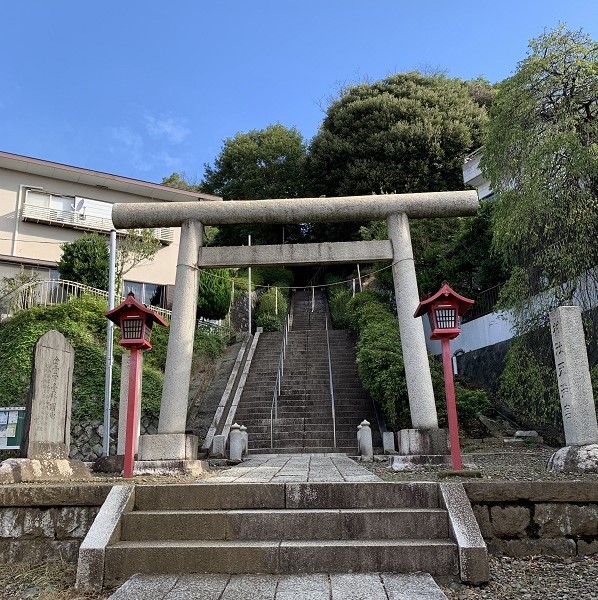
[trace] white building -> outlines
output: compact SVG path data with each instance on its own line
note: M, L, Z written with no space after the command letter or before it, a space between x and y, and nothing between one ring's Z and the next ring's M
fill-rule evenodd
M94 232L107 235L113 227L111 219L112 204L160 201L219 201L219 197L176 189L152 183L18 155L0 152L0 278L13 276L22 270L35 271L40 278L58 278L56 263L61 255L61 243L74 241L86 232ZM174 284L180 228L160 228L153 232L163 245L152 260L141 264L128 273L125 287L133 291L143 303L165 306L168 287Z

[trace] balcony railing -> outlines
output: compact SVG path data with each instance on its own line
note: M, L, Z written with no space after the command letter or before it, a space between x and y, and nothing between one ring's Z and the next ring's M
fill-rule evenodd
M99 231L108 232L114 228L113 224L111 219L86 215L72 211L62 211L47 207L42 207L29 204L24 204L22 210L22 220L43 223L87 231ZM155 237L161 242L165 244L169 244L173 242L173 230L170 228L154 228L153 231ZM126 235L127 230L117 230L119 234Z

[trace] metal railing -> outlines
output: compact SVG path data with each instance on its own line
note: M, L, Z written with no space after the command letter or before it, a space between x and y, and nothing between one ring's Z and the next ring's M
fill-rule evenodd
M3 320L15 313L36 306L45 306L64 303L74 297L79 297L84 294L89 294L95 297L108 299L108 291L95 288L68 280L38 280L29 282L0 298L0 319ZM166 319L171 319L171 311L155 306L148 306L149 309L156 312Z
M286 350L288 343L288 334L291 317L290 312L286 315L282 334L281 351L280 351L276 377L274 385L273 396L271 408L270 430L271 436L271 449L273 446L274 420L278 420L278 398L281 392L282 379L284 371L284 361L286 357Z
M498 300L500 291L502 285L497 285L493 287L478 293L474 298L475 303L470 311L462 318L462 322L465 323L494 312L494 308Z
M328 319L328 315L326 315L326 330L327 350L328 358L329 376L329 380L331 400L332 421L333 429L333 447L337 448L336 428L335 405L334 388L332 370L332 364L331 355L329 334Z
M39 222L87 231L101 231L108 232L115 228L114 227L111 219L83 214L73 211L64 211L46 207L42 207L29 204L23 204L21 216L24 221L28 221ZM174 239L173 229L165 227L163 228L153 228L152 230L155 237L162 242L168 244L172 243ZM117 230L118 235L127 235L127 230Z

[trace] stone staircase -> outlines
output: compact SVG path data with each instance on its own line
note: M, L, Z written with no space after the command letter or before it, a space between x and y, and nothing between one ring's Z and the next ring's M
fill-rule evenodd
M459 554L457 546L450 538L448 513L443 507L438 483L374 483L297 483L158 485L136 485L132 510L122 515L119 537L105 548L104 585L114 585L137 573L161 574L166 573L347 573L381 572L408 573L423 571L438 577L456 577L459 573Z
M282 339L282 333L265 333L261 335L235 418L237 422L244 424L248 428L250 453L288 453L357 452L356 435L357 427L364 418L372 424L374 446L381 447L381 442L373 403L361 384L355 360L355 339L350 331L330 331L330 346L335 399L336 445L334 444L333 423L326 331L328 308L324 292L317 291L312 299L311 292L295 291L292 297L292 327L288 335L288 344L280 395L278 399L278 416L273 425L273 442L271 446L271 412L274 386Z

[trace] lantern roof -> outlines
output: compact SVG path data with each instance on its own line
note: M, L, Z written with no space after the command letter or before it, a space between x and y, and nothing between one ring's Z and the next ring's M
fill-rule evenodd
M426 300L420 302L415 312L414 317L418 317L430 312L433 304L444 301L451 300L458 305L459 315L463 315L471 308L474 303L474 300L469 299L457 293L449 286L447 282L443 282L442 286L438 292Z
M136 309L145 315L146 323L149 325L155 323L164 326L168 326L168 323L159 315L155 312L149 309L136 299L133 292L129 292L129 293L123 302L115 308L104 313L107 318L119 326L120 326L120 317L121 313L127 313L132 309Z

